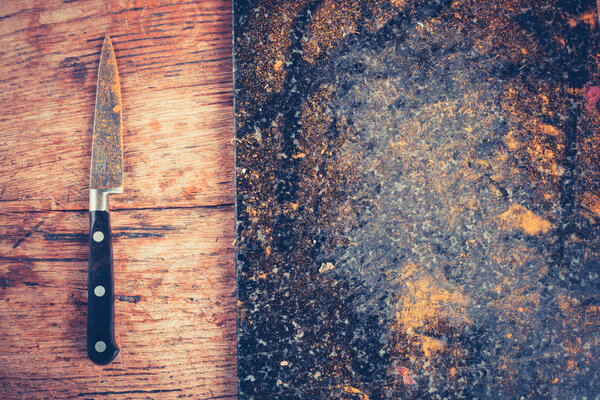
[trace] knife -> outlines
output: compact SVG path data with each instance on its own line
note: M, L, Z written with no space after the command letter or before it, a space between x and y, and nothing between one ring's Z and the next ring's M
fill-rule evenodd
M96 97L90 176L90 219L88 287L87 340L88 357L97 365L108 365L119 355L114 333L114 303L113 260L108 200L108 194L123 192L122 113L120 86L115 55L110 37L106 35L103 44L99 66Z

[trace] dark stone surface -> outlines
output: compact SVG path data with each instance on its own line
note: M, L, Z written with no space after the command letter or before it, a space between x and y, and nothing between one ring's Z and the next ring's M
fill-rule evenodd
M596 104L600 95L598 19L594 2L468 1L280 1L257 0L234 2L237 213L238 353L240 398L257 399L567 399L600 398L600 267L599 111Z

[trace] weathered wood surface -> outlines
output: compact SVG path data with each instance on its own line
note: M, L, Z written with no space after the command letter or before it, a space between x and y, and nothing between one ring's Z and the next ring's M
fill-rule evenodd
M2 1L0 11L0 247L0 398L105 398L118 399L157 398L236 398L234 242L231 47L231 1ZM94 366L87 358L85 347L89 162L98 61L104 33L112 35L122 86L125 160L125 194L111 197L115 260L116 334L122 352L116 362L106 367Z

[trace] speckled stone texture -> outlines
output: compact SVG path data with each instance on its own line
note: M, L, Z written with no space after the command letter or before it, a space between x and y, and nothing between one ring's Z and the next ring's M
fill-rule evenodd
M234 0L239 395L241 399L600 399L600 112L600 33L595 2L508 0L510 1Z

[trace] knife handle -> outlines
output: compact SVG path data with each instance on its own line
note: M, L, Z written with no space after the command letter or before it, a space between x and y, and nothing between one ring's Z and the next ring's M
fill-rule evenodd
M106 365L112 362L119 354L119 349L116 344L114 330L114 303L113 260L109 211L90 211L89 261L88 278L88 303L87 326L87 350L89 358L97 365Z

